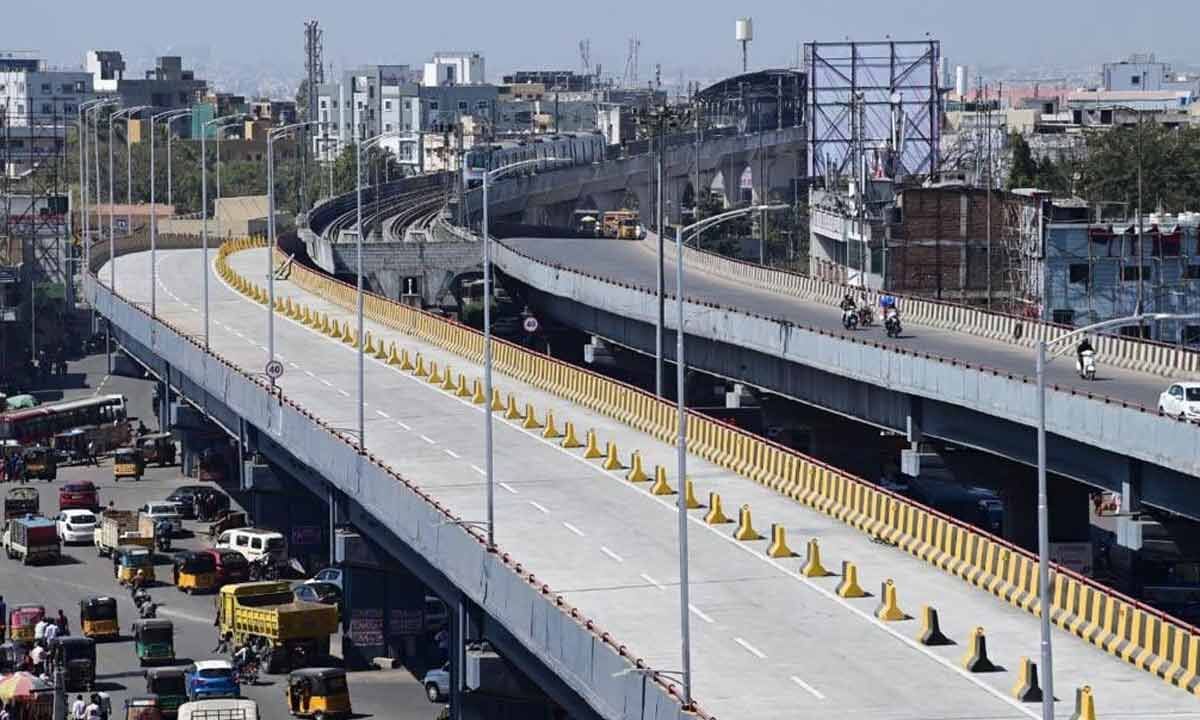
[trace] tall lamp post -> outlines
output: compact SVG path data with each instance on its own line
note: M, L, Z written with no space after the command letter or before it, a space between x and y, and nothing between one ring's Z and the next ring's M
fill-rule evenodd
M151 290L151 316L156 318L156 277L157 265L156 261L157 239L156 175L155 168L155 125L160 119L164 120L168 127L168 136L170 132L169 125L172 120L186 116L190 116L192 111L187 109L177 109L158 113L151 116L150 125L150 192L151 214L151 276L150 280Z
M493 447L493 423L491 405L493 392L492 377L492 336L490 307L492 278L488 204L490 183L504 175L525 167L546 163L571 162L564 158L553 157L520 161L482 172L482 214L481 229L483 250L484 380L485 412L485 467L487 523L487 542L489 550L495 547L494 519L494 470Z
M89 199L89 157L86 149L88 119L92 112L102 107L114 104L115 100L107 98L96 98L80 104L78 108L79 122L80 168L80 193L82 205L82 239L84 250L85 265L90 269L91 224Z
M116 271L117 259L115 251L115 202L113 164L113 127L116 119L123 117L127 120L133 115L151 108L149 106L141 105L115 111L109 115L108 139L109 173L109 248L110 278L110 290L115 294L117 289L116 284ZM128 148L128 123L127 121L126 133L126 143ZM128 218L126 232L129 231Z
M364 309L363 242L362 205L362 157L364 152L387 138L401 136L404 132L397 130L381 133L358 141L355 148L356 162L356 301L357 327L356 336L358 347L358 405L357 414L359 451L365 453L365 377Z
M1038 407L1037 442L1038 530L1038 587L1041 627L1041 684L1043 695L1042 712L1043 720L1054 720L1054 705L1050 611L1048 516L1046 441L1046 401L1045 368L1049 361L1066 350L1070 342L1089 333L1131 325L1143 326L1146 321L1189 320L1199 318L1200 314L1139 313L1133 315L1095 323L1078 329L1050 341L1039 340L1036 349L1036 375ZM1047 355L1049 346L1062 346L1051 354Z
M202 281L203 315L203 333L205 350L209 349L210 335L210 323L208 261L209 252L208 235L208 218L207 169L206 140L209 126L214 126L219 134L221 126L242 120L244 115L235 115L218 117L205 121L201 125L201 155L200 159L202 179L202 263L201 269Z
M269 130L267 134L267 165L268 231L267 272L268 296L267 310L268 314L268 363L275 359L274 316L275 299L273 254L276 246L275 193L273 150L275 139L297 129L322 123L319 121L306 121L286 125ZM269 376L273 388L276 381L274 376Z
M676 227L675 239L676 249L676 369L677 421L677 481L679 485L677 510L678 518L680 585L680 615L683 701L684 709L692 707L691 680L689 599L687 532L688 517L686 500L687 456L686 412L685 393L683 260L684 236L748 214L786 209L787 205L754 205L718 214L685 227Z

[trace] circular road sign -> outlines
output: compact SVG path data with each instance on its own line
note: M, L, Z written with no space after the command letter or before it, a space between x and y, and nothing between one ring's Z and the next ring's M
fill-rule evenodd
M539 323L536 317L530 316L524 318L522 325L525 332L531 334L536 332L539 327Z
M284 366L282 362L278 360L271 360L266 364L265 369L267 376L274 380L275 380L282 376L284 372Z

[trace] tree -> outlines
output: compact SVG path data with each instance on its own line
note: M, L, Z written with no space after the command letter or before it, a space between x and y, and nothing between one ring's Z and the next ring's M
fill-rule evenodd
M1028 142L1019 133L1013 133L1011 140L1013 159L1007 186L1009 190L1017 188L1036 186L1039 169Z

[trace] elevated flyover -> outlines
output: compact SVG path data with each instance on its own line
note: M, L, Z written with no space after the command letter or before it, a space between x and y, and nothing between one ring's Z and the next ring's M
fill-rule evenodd
M482 614L482 634L576 717L682 718L668 675L633 672L634 660L642 667L670 671L678 667L674 497L649 491L654 485L628 474L638 463L649 475L658 464L671 469L672 407L636 390L501 342L496 350L502 415L497 414L497 537L500 550L489 554L470 522L483 516L479 336L472 330L369 296L366 451L361 456L350 441L356 406L355 337L346 337L354 295L347 286L298 269L277 283L276 347L287 368L274 392L257 373L264 366L267 309L262 303L266 250L240 242L207 260L195 249L159 251L159 318L149 318L149 254L135 252L119 259L120 297L90 276L85 288L125 349L170 379L172 386L240 435L277 457L310 469L318 492L327 485L346 495L355 522L457 607L473 606ZM783 449L695 415L690 450L695 495L706 506L691 510L695 693L707 713L728 718L1021 718L1039 716L1035 707L1011 698L1021 656L1037 657L1033 575L1027 554ZM1194 632L1060 570L1054 576L1055 624L1095 642L1113 641L1110 655L1061 632L1055 650L1061 717L1070 715L1073 688L1091 685L1104 716L1200 717L1195 698L1141 668L1152 668L1176 685L1193 689L1199 652ZM917 642L917 620L880 621L876 588L893 579L901 609L914 616L926 602L940 611L941 627L958 644L928 647ZM808 538L818 539L825 566L851 562L870 597L844 598L835 592L843 578L800 573L803 558L795 557L779 541L802 553ZM213 271L211 347L207 353L194 339L201 328L195 269L201 263ZM991 659L1004 670L986 674L969 673L960 664L971 627L983 626ZM585 442L590 429L602 449L612 444L609 457L590 459L557 435L568 431ZM730 515L747 523L710 523L718 495ZM744 530L750 521L769 539L734 538L735 527ZM683 489L668 470L657 490L666 493Z
M815 281L735 263L719 268L711 258L695 257L687 263L685 286L688 365L717 375L771 391L918 439L928 436L1032 464L1036 458L1035 428L1038 405L1029 338L1063 332L1056 328L994 316L971 319L952 306L902 301L906 324L903 336L891 341L880 327L853 332L843 330L837 305L844 287L816 287ZM1050 364L1047 375L1048 466L1054 472L1180 514L1200 519L1200 496L1193 491L1200 473L1200 436L1195 425L1157 414L1156 399L1172 377L1195 371L1195 354L1136 341L1100 339L1100 379L1091 384L1077 378L1070 357ZM493 256L500 269L529 288L533 307L561 322L642 352L654 353L655 261L651 242L516 238L501 240ZM675 314L668 311L667 357L673 357ZM667 292L674 293L673 245L668 253Z

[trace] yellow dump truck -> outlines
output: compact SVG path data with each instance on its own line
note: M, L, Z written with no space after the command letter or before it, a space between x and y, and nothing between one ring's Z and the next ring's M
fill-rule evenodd
M331 635L338 629L338 610L337 606L296 601L288 582L269 581L224 585L216 598L219 632L232 634L234 645L267 646L270 650L265 670L270 673L282 672L315 664L328 655Z
M604 237L619 239L638 239L639 233L639 216L637 211L633 210L622 209L622 210L604 212L602 220L602 228Z

